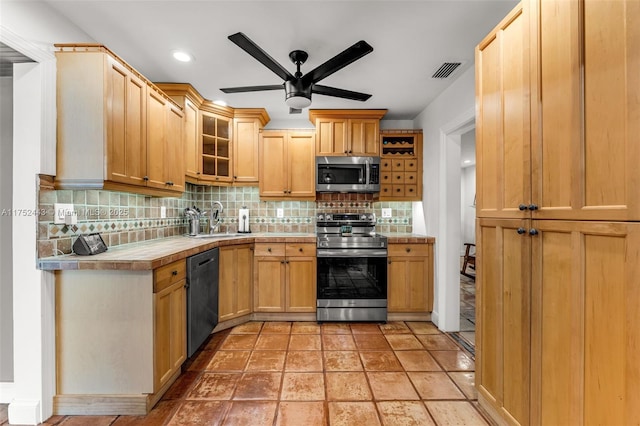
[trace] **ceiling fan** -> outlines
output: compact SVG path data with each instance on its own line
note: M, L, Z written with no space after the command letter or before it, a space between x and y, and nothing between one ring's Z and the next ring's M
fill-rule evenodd
M285 89L285 102L290 108L290 113L300 113L302 108L308 107L311 103L311 97L312 93L360 101L366 101L372 95L317 84L318 82L339 70L373 51L373 47L363 40L358 42L314 69L303 75L300 70L300 66L307 60L308 56L307 52L300 50L290 52L289 57L296 66L296 73L292 74L276 61L243 33L239 32L228 36L230 40L284 80L283 84L224 88L219 89L225 93L235 93Z

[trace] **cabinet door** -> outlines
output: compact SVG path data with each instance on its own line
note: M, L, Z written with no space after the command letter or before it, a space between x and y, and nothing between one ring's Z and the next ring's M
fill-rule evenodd
M379 119L349 119L349 146L348 155L367 156L375 156L379 155Z
M315 135L311 132L289 132L288 137L287 150L288 190L288 196L292 198L315 198L315 157L314 153L315 141Z
M530 339L530 265L531 237L527 234L529 221L513 219L480 219L477 226L476 291L476 382L480 396L510 424L529 424L530 352L532 345ZM564 361L570 358L566 352L558 352L555 357ZM565 282L559 279L555 285ZM560 326L553 321L552 327ZM544 424L562 424L553 422Z
M532 221L539 234L532 238L533 273L532 278L532 380L533 424L634 424L640 422L640 407L636 401L640 391L640 357L636 346L640 339L640 288L638 281L640 270L640 223L548 221Z
M227 183L232 181L231 168L231 119L203 111L200 112L201 136L201 143L200 147L201 159L199 179L212 182Z
M406 264L403 258L396 258L390 257L388 260L388 312L403 312L406 308L407 280L406 273L407 271Z
M185 175L194 178L198 178L199 174L199 125L198 120L199 112L196 106L188 100L185 100L184 105L184 155Z
M263 131L260 136L260 145L259 192L260 196L269 197L284 197L288 190L288 162L286 158L287 132Z
M259 179L259 121L256 119L250 119L236 118L234 121L234 135L233 176L234 182L249 183L257 183Z
M184 192L185 188L184 142L183 135L184 125L182 112L170 103L167 103L167 135L165 149L166 154L165 157L166 161L165 165L165 179L169 189L176 191Z
M254 312L284 312L285 308L285 258L280 256L270 256L266 257L256 257L254 262L255 268Z
M154 294L155 311L154 358L154 392L158 391L180 368L186 357L186 291L184 286L187 282L183 279Z
M147 86L146 82L133 75L123 66L111 57L107 57L107 132L107 179L116 182L144 186L147 167L147 145L146 122Z
M316 155L321 156L343 156L348 154L348 119L335 119L323 118L321 119L316 119L316 132L317 138Z
M287 270L286 295L286 312L316 312L316 259L307 257L288 257L286 261Z
M611 2L592 0L547 0L531 3L538 8L536 44L532 50L533 68L537 73L531 78L535 88L532 97L534 128L540 130L533 138L533 200L540 207L533 217L575 220L640 220L640 198L638 194L640 146L637 139L640 132L640 63L637 59L640 49L640 25L632 24L640 14L640 5L637 0L622 0Z
M166 151L167 107L167 100L163 98L160 94L149 89L147 99L148 120L147 131L147 173L146 178L147 182L147 186L157 188L166 188L165 171Z
M476 50L476 93L478 116L476 121L477 191L476 213L478 217L529 218L529 209L519 210L520 206L527 207L531 204L530 149L529 69L528 52L528 16L520 5L510 13L480 44ZM567 156L557 161L565 163L569 160Z
M252 311L253 302L252 298L253 290L253 246L240 246L236 248L237 254L237 264L235 268L237 275L237 282L235 288L237 294L236 313L239 316L250 314Z
M432 288L429 284L430 268L429 257L419 256L413 257L389 257L388 264L388 312L426 312L431 311L432 299Z
M235 317L236 309L236 290L235 282L237 261L236 257L236 253L233 247L221 247L219 251L219 321L221 322Z

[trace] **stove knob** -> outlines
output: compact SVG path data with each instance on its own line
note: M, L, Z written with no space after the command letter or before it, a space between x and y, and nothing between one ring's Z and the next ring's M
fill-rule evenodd
M360 220L364 221L367 220L367 216L366 214L362 214L360 217Z
M317 216L317 220L319 221L323 221L324 219L324 215L322 214L318 214Z

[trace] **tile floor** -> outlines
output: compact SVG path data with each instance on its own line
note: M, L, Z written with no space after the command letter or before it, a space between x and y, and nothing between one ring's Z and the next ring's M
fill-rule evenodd
M183 373L148 416L54 416L44 424L69 426L178 425L287 425L302 426L329 425L333 426L380 425L487 425L487 421L478 409L474 384L474 360L447 335L428 322L350 323L277 322L250 322L213 335L184 367Z

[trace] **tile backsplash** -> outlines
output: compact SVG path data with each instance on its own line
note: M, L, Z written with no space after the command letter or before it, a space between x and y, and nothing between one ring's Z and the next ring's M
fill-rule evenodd
M238 211L245 206L250 212L250 228L252 232L315 232L315 213L330 211L365 213L373 212L377 215L377 232L412 232L412 202L373 202L371 194L319 194L316 201L261 201L257 187L215 187L186 184L186 190L180 198L172 197L161 198L121 192L98 190L40 190L39 195L39 209L41 213L38 223L38 257L47 257L71 253L73 243L79 234L99 232L108 246L112 246L185 234L188 229L188 221L183 213L185 208L195 206L204 211L209 210L213 201L220 201L224 207L220 229L223 232L236 232L238 228ZM53 223L54 203L72 203L78 216L77 225L58 225ZM381 218L381 208L392 208L392 218ZM208 220L201 224L201 232L208 232ZM161 218L161 207L166 207L166 218ZM278 208L283 210L283 218L277 217Z

